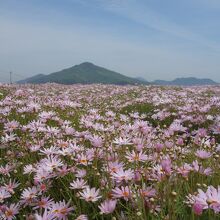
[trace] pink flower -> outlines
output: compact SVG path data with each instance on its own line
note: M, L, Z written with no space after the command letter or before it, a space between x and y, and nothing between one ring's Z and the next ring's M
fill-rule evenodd
M87 215L82 215L78 216L75 220L88 220L88 219Z
M6 164L4 168L4 166L0 166L0 174L4 175L7 176L5 175L10 176L10 172L12 171L13 167L13 166Z
M112 173L117 172L121 169L123 169L124 165L124 163L116 161L112 162L110 162L108 163L108 167L107 167L109 172Z
M56 216L55 217L55 213L51 213L50 211L46 210L45 210L43 214L43 215L36 213L34 216L36 220L55 220Z
M59 201L61 202L53 203L51 209L50 207L50 212L54 214L56 218L57 217L59 219L67 219L67 215L72 211L75 209L73 207L69 207L69 201L66 205L65 201Z
M4 202L4 199L11 197L11 194L4 188L0 188L0 203Z
M14 219L15 218L15 214L16 216L19 212L19 204L11 204L8 208L6 205L5 209L3 219L10 220Z
M24 170L23 174L29 174L34 172L35 171L35 167L34 169L33 165L29 164L30 165L26 165L24 166Z
M159 143L156 143L154 147L155 147L156 151L158 151L158 152L162 150L164 148L164 144L157 142Z
M161 164L162 168L166 174L170 175L172 171L172 164L170 159L165 159L161 161Z
M203 206L199 203L194 203L192 208L193 208L194 213L197 215L201 215L203 211Z
M18 124L20 123L14 120L12 121L11 121L7 123L5 123L5 126L4 126L6 130L7 131L11 132L19 127L20 124Z
M199 194L196 196L195 197L195 201L198 202L203 205L203 209L205 209L209 208L213 209L215 213L219 213L220 211L220 187L219 185L217 189L212 186L208 186L208 188L206 192L205 193L201 190L198 190Z
M18 186L21 184L15 181L14 179L13 183L11 179L10 179L8 184L4 184L4 188L9 192L13 194L14 193L14 189L18 187Z
M185 163L184 164L184 165L178 168L177 169L178 173L182 175L184 177L188 177L188 175L190 172L191 170L192 172L192 168L189 164Z
M209 167L205 169L203 167L200 172L205 175L208 176L210 176L213 172L211 168Z
M71 183L70 184L70 188L73 189L83 189L88 187L87 183L88 182L82 179L77 179Z
M51 199L48 197L43 197L38 201L37 202L34 208L32 209L37 209L42 208L46 209L50 207L53 203L53 199Z
M77 161L78 163L86 166L90 164L91 164L92 159L92 155L86 155L82 153L80 154L78 154L77 157Z
M207 196L205 192L204 192L200 189L198 189L198 193L195 197L194 195L195 204L196 203L202 206L204 208L202 209L207 209L208 207L207 200Z
M63 129L65 130L66 135L73 135L75 133L75 129L69 126L65 126Z
M131 152L127 152L126 156L125 156L128 160L130 162L135 162L139 161L143 162L147 160L148 160L148 156L145 154L141 152L143 151L138 152L135 152L134 150Z
M123 137L118 137L120 138L116 138L113 142L114 143L117 145L132 145L132 143L129 138Z
M101 214L108 214L112 213L115 209L117 201L115 200L105 200L104 202L99 205L101 206L98 206L101 211Z
M156 193L156 190L151 187L146 187L148 188L144 188L140 190L140 194L144 197L149 197L147 198L155 197Z
M43 162L45 166L45 168L49 171L51 171L58 168L59 167L63 166L63 162L58 157L54 157L50 156L50 157L44 159Z
M49 148L44 148L40 150L41 153L47 155L48 156L57 154L57 153L59 149L60 148L54 147L56 146L52 146Z
M99 195L100 191L99 189L96 190L95 188L91 188L91 189L88 187L86 188L81 192L80 191L81 199L87 200L85 201L90 202L95 202L102 197Z
M206 193L207 197L207 201L211 209L212 209L216 212L214 213L219 213L220 211L220 185L217 189L212 186L209 186Z
M212 154L211 153L204 150L197 150L195 153L195 155L201 159L206 159L212 156Z
M187 202L190 206L191 204L194 211L197 215L201 215L203 210L210 208L216 213L219 213L220 211L220 187L219 185L217 189L212 186L208 186L208 188L206 192L200 189L198 189L198 194L196 195L191 195L187 196L188 201Z
M118 187L112 190L113 194L112 194L114 198L123 198L127 201L131 196L131 193L129 187L127 186L123 187L125 186L121 186L121 188L118 188Z
M82 169L77 169L76 172L75 176L79 178L81 178L85 177L87 173L86 170Z
M96 135L94 136L93 136L89 138L91 143L94 147L101 147L103 143L103 142L102 138Z
M35 186L31 188L30 187L26 189L24 189L21 195L22 202L27 203L33 202L31 201L35 198L37 198L38 192L37 188Z
M2 143L6 143L16 140L16 134L11 133L9 134L4 134L6 135L1 137L1 141Z
M134 175L133 171L131 169L125 170L123 170L122 168L117 171L111 174L113 179L120 183L121 182L124 180L124 181L128 181L132 179L133 179Z

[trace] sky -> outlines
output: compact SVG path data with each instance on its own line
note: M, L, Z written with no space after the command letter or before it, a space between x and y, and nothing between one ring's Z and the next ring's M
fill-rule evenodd
M171 80L177 77L189 77L210 78L220 83L220 0L214 0L98 0L0 0L0 82L9 82L9 72L12 71L13 82L39 73L48 74L87 61L96 64L132 77L143 77L149 81L157 79Z

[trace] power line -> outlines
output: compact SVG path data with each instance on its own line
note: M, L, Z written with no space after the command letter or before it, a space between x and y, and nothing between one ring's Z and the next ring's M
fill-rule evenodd
M18 74L13 72L13 75L19 76L20 77L25 78L28 77L20 74Z
M9 73L11 71L5 70L0 69L1 72L4 72Z
M3 74L3 70L0 74L1 74L0 78L1 82L2 80L5 81L10 82L10 76L9 74L9 77L7 77L9 73L10 74L10 72L6 72L5 70ZM7 76L6 77L6 75L7 75Z
M12 76L18 76L14 78L20 77L18 78L26 78L28 77L22 74L15 73L11 71L6 71L0 70L0 74L3 74L3 76L0 76L0 78L2 78L6 79L6 75L9 75L9 77L7 81L9 81L10 84L14 83L13 82L14 77Z
M8 82L9 81L8 77L4 76L1 76L0 79L0 83L2 79L3 80Z

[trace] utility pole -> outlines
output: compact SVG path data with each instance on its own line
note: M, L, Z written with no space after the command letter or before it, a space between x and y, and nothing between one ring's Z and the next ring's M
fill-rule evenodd
M10 84L12 84L12 71L10 71Z

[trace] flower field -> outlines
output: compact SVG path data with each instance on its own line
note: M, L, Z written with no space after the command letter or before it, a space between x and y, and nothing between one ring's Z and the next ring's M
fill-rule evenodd
M192 87L127 86L99 85L73 85L69 86L53 84L35 85L2 85L0 87L0 219L24 219L33 220L71 219L82 220L90 219L117 220L140 220L145 219L154 220L159 219L166 220L197 219L210 220L220 219L220 86Z

